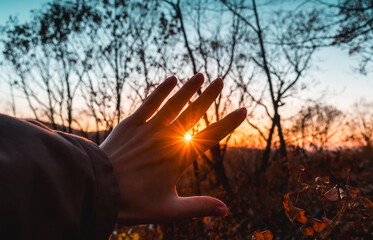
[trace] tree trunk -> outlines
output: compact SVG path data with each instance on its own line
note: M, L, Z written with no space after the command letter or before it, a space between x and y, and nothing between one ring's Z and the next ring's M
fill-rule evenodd
M281 121L280 115L278 115L277 128L280 141L280 154L282 158L286 161L287 159L287 153L286 142L285 142L282 130Z
M201 195L201 190L199 184L200 179L199 174L198 164L197 161L194 161L193 164L194 171L194 175L196 180L196 186L195 184L196 190L196 195Z
M213 168L216 175L216 178L218 182L218 184L222 185L228 195L232 195L233 193L231 187L230 187L228 178L226 174L223 162L223 157L221 154L221 148L220 143L218 143L210 149L211 155L212 153L212 158L213 162L212 167Z
M68 132L71 133L72 133L72 123L73 119L72 112L72 99L69 99L68 102L67 110L68 116Z
M100 141L100 132L99 127L99 123L96 119L96 143L98 146L101 142Z
M262 162L261 166L260 171L265 171L268 166L269 159L271 151L272 140L275 127L276 126L275 119L272 120L272 125L270 130L269 133L266 143L266 147L264 153L263 152Z

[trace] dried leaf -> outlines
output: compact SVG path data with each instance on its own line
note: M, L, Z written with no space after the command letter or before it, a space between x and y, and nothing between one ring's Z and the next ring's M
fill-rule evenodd
M307 222L307 219L305 215L305 210L298 208L294 207L290 199L289 194L285 194L283 203L285 210L285 214L289 219L292 223L296 220L301 223L303 223L303 224Z
M284 195L284 198L283 205L285 209L286 210L287 210L292 207L293 207L293 205L290 199L289 194L290 193L288 193Z
M265 230L267 231L262 232L265 239L266 240L272 240L273 239L273 235L271 231L269 230Z
M331 221L329 219L325 219L321 220L313 218L310 218L309 220L311 224L314 231L318 233L324 230L327 226L331 224Z
M330 181L329 177L316 177L315 180L316 184L320 185L323 184L329 184L330 182Z
M139 234L137 233L133 233L135 234L131 234L131 236L132 240L139 240Z
M324 193L324 196L327 200L332 201L338 201L340 196L339 195L339 191L336 186L332 188L331 189Z
M348 190L350 194L350 195L353 199L356 198L357 198L359 191L359 189L357 188L346 185L346 187Z
M300 229L303 234L303 235L308 236L312 236L314 235L314 231L312 227L311 226L307 226L303 225Z
M207 224L211 223L211 217L204 217L203 220L204 223Z
M118 235L117 238L119 240L130 240L130 238L126 233L122 233Z
M162 230L158 228L157 229L157 233L159 237L157 238L162 239L163 239L163 237L164 235Z
M341 188L339 188L339 193L340 199L345 199L346 198L346 194L344 190Z
M301 191L309 189L309 185L305 183L302 183L303 188L302 189Z
M296 220L301 223L303 223L303 224L307 222L307 217L305 215L305 210L293 207L295 208L291 209L296 213Z
M266 230L262 232L259 232L255 231L251 239L252 240L271 240L273 239L273 235L271 231L270 230Z

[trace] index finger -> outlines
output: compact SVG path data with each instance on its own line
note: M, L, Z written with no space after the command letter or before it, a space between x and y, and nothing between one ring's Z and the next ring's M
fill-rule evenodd
M143 103L136 111L132 116L133 116L133 118L140 122L144 122L150 118L157 110L164 100L170 93L177 83L177 78L174 76L168 78L162 83L147 97Z
M174 96L172 96L153 118L151 121L158 124L167 125L173 121L179 114L180 112L190 99L197 91L203 83L204 79L203 75L200 73L198 73L185 83L178 92L176 92Z

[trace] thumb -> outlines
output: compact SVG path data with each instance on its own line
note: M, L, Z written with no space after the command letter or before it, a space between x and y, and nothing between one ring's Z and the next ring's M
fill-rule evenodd
M187 218L201 217L210 216L226 216L228 212L226 205L221 201L215 198L210 197L206 196L197 196L193 197L182 197L177 199L175 209L175 213L178 219Z

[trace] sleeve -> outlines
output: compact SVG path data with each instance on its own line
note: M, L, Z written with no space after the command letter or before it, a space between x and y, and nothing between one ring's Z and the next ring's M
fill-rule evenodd
M119 207L119 189L110 163L104 152L95 144L85 139L76 136L50 130L41 124L22 121L5 115L0 115L0 239L14 240L35 239L80 239L99 240L108 239L115 223Z

